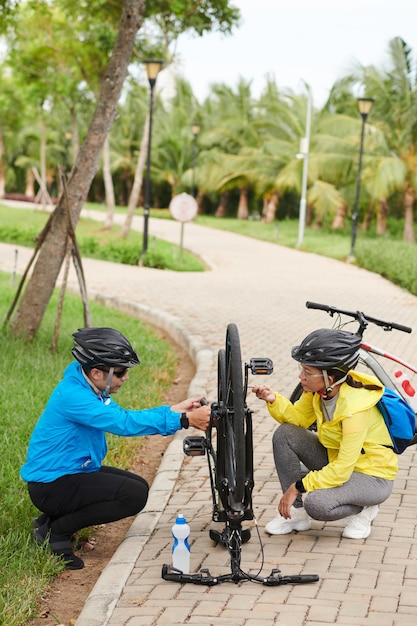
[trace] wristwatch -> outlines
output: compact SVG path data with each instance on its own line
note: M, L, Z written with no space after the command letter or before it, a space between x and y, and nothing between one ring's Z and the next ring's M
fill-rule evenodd
M306 490L303 484L302 480L299 480L295 482L295 486L298 492L301 493L305 493L306 491Z
M190 424L189 425L189 420L185 412L183 412L182 414L181 412L180 420L181 428L184 429L188 429Z

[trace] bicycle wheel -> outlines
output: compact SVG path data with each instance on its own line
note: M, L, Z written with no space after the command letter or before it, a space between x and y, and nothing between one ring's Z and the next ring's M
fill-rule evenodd
M301 396L303 392L303 389L301 383L298 383L294 390L293 391L289 399L292 404L294 404Z
M243 502L245 493L246 452L245 447L245 402L243 389L242 366L240 344L238 330L236 324L229 324L226 333L225 366L226 374L226 391L224 399L224 404L226 412L225 435L225 476L227 480L229 493L229 503L232 509L241 512L244 508Z
M226 353L225 349L220 349L218 352L218 359L217 382L217 397L219 406L223 406L225 401L226 395L227 384L226 373Z
M298 383L294 390L293 391L289 399L292 404L294 404L301 396L303 392L303 389L301 383ZM307 428L312 431L317 431L317 425L316 421Z

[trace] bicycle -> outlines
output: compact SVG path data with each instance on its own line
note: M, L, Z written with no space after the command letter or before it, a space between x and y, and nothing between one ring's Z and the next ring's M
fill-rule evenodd
M363 336L369 324L373 324L382 328L387 332L396 330L407 333L412 333L412 328L393 322L386 321L378 318L373 317L361 311L354 311L346 310L324 304L307 301L305 306L310 309L321 310L329 314L331 318L336 317L334 328L342 329L350 323L357 322L358 326L355 332L361 339L360 357L358 367L364 367L367 371L371 373L381 382L383 386L397 391L405 401L411 404L411 396L404 389L398 378L393 377L376 357L381 357L394 364L406 369L411 377L417 373L417 367L406 362L401 358L371 344L363 340ZM292 403L299 399L303 390L300 382L289 397ZM351 317L352 321L342 322L342 316ZM417 394L411 384L407 387L410 393L414 391L417 399ZM410 444L417 443L417 435Z
M210 586L229 581L236 583L243 581L251 581L269 586L287 584L315 582L320 578L316 575L299 575L283 576L279 569L273 569L269 576L260 576L264 564L255 576L241 570L241 545L250 539L250 529L242 529L242 522L254 519L252 496L254 486L253 469L253 445L252 412L246 404L249 370L254 375L270 375L273 370L273 362L267 358L251 358L249 362L244 364L244 379L242 375L242 364L239 334L236 324L232 323L227 326L225 348L219 349L217 367L217 402L211 404L211 415L209 427L204 436L191 436L184 439L183 445L184 453L189 456L198 456L207 455L213 506L212 520L226 524L222 532L213 529L209 531L210 538L216 543L220 543L227 548L230 556L231 573L212 577L208 569L202 569L198 574L186 574L168 565L163 565L162 578L176 582L200 584ZM217 441L214 445L213 438L214 433Z

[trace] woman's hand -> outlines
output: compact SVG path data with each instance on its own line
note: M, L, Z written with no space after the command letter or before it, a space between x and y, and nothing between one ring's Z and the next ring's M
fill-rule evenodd
M290 510L299 493L294 482L287 490L282 497L278 505L278 511L283 518L287 519L291 518Z
M265 385L257 385L252 388L252 392L256 394L257 398L263 400L267 402L272 403L275 401L275 392L273 392L269 386Z

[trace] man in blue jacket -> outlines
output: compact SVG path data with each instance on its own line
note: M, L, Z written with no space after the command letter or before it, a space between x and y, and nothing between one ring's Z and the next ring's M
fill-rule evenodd
M107 453L106 432L123 436L170 435L182 428L194 427L204 431L209 425L210 407L201 404L202 397L183 401L173 406L164 406L142 410L124 410L111 397L128 379L129 369L141 362L125 335L112 328L84 328L73 334L74 342L72 353L76 360L66 368L63 378L52 393L30 439L26 462L21 469L21 476L28 484L29 495L33 503L42 513L35 521L34 537L39 544L48 542L52 552L64 559L67 569L81 569L85 563L73 553L71 542L72 535L82 528L114 521L137 514L146 504L149 488L147 482L136 474L101 464Z

